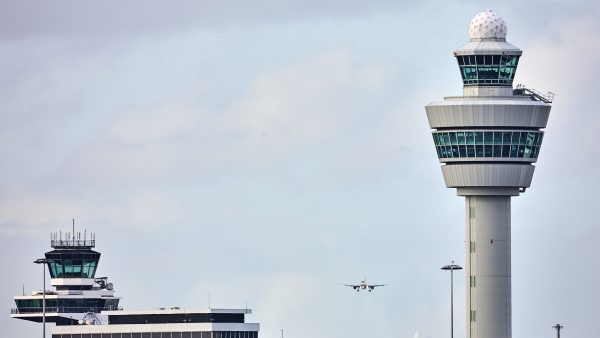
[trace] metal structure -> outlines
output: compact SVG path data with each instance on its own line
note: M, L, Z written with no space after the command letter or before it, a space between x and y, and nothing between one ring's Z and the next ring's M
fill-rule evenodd
M39 258L41 259L36 259L33 263L42 265L43 277L43 284L42 293L43 297L42 304L42 312L43 332L43 336L41 337L45 338L46 336L46 284L45 279L46 273L46 269L45 265L46 265L52 260L50 260L43 258Z
M451 308L450 314L450 324L451 338L453 338L453 271L456 270L460 270L464 269L460 266L455 264L453 260L450 265L446 265L441 268L443 270L450 271L450 290L451 300L450 304Z
M506 41L507 28L504 20L493 11L488 10L476 15L471 22L469 30L470 42L454 51L463 82L463 96L445 97L442 101L430 103L425 107L446 186L457 189L457 195L465 197L465 220L466 282L468 286L466 294L466 337L471 338L510 338L512 334L511 319L511 197L517 196L530 186L544 133L541 129L546 127L554 94L550 93L545 95L523 86L513 89L513 81L522 51Z
M557 334L557 338L560 338L560 331L564 326L562 325L557 323L556 325L551 328L557 329L556 330Z

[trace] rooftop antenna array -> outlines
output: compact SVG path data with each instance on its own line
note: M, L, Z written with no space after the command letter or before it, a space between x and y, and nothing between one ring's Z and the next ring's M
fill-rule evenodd
M62 231L51 233L51 246L54 248L91 248L95 247L95 234L90 232L90 239L87 238L87 230L84 230L84 235L82 240L81 232L75 232L75 220L73 217L72 222L72 232L66 232L64 238L63 237Z

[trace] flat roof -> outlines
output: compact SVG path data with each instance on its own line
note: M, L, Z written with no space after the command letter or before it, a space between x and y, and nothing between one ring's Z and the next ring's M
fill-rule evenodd
M208 313L231 314L251 314L253 310L249 309L216 309L212 308L208 309L194 309L178 308L172 307L170 308L163 308L148 310L121 310L101 311L101 315L113 316L136 315L149 315L172 314L203 314Z

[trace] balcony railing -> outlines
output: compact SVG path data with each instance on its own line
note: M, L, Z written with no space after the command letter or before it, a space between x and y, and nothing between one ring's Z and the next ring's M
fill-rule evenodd
M95 239L51 239L51 247L56 248L91 248L95 247Z
M103 307L46 307L45 312L48 313L84 313L91 312L98 313L102 311L119 311L124 309L122 307L114 306L107 306ZM42 314L43 308L41 307L26 307L22 308L11 308L11 314L32 314L37 313Z

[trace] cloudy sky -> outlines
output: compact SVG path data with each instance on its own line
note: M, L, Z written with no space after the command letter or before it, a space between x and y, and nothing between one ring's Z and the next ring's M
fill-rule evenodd
M525 51L515 81L543 91L554 91L556 97L531 189L513 201L513 338L551 336L553 323L563 322L567 336L589 336L596 328L600 295L598 204L599 173L597 82L600 75L600 3L589 0L561 1L342 1L338 0L116 1L2 1L0 7L0 265L1 338L32 337L41 330L40 325L8 318L14 295L41 288L41 271L31 262L49 250L49 232L69 230L72 217L78 229L96 232L97 248L102 254L98 275L109 276L122 300L121 305L130 309L165 307L206 308L210 292L213 307L249 307L255 310L249 321L261 322L261 337L276 338L284 328L287 338L364 337L447 337L449 325L449 276L438 269L452 259L463 265L463 200L444 186L423 106L444 96L461 94L461 79L451 51L466 42L469 20L479 12L491 7L508 22L508 40ZM464 282L459 274L456 285L455 334L464 336ZM365 274L369 280L391 284L371 294L354 292L338 283L359 281Z

